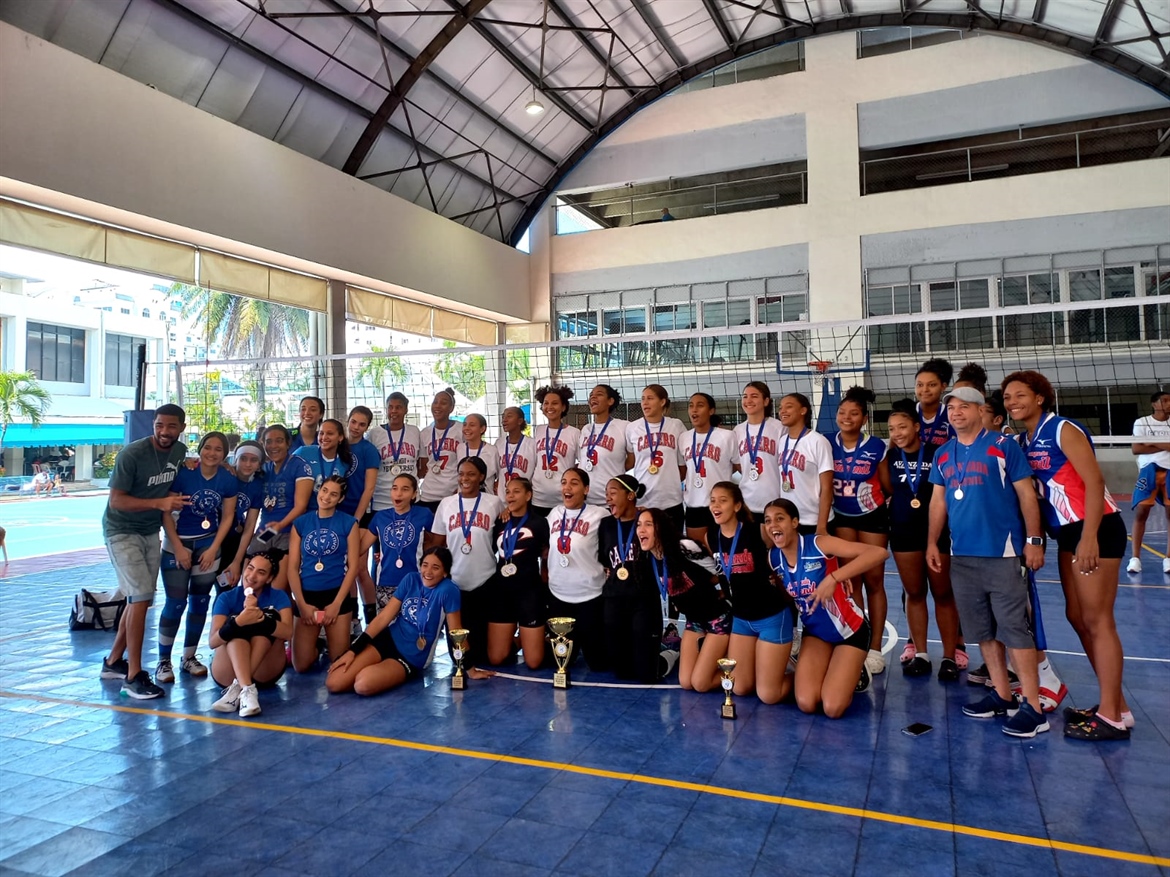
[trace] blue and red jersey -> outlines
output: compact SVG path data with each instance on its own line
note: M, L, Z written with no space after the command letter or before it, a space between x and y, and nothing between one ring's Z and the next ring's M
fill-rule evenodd
M1088 437L1087 433L1079 424L1049 412L1040 422L1030 440L1026 434L1017 437L1031 468L1040 497L1046 526L1053 534L1063 526L1084 520L1086 508L1086 485L1063 451L1061 437L1065 424ZM1104 514L1118 512L1117 506L1106 487L1104 494Z
M786 560L779 548L771 548L769 561L784 583L785 588L795 601L806 632L828 643L835 644L843 642L858 632L865 623L865 617L858 605L846 593L843 585L838 584L831 599L823 602L813 611L812 605L816 589L826 577L838 569L838 559L827 555L820 549L815 535L799 536L796 568L788 567Z
M883 493L878 476L878 467L884 456L886 448L883 440L875 436L863 437L852 450L846 450L840 434L835 433L831 442L833 455L834 493L833 508L837 513L847 516L860 516L874 511L884 506L887 498Z
M920 442L938 447L943 445L954 436L948 417L945 405L941 405L936 415L932 420L928 421L923 418L920 403L916 407L918 414Z

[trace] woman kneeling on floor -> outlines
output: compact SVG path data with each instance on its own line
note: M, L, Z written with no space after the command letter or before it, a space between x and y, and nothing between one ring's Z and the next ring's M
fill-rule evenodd
M403 578L394 595L347 651L333 662L325 682L331 693L353 691L365 697L395 688L410 680L420 679L433 657L435 643L445 615L449 630L461 628L459 587L449 578L452 556L447 547L437 546L425 549L417 573L411 573Z
M211 673L216 682L225 687L221 697L211 707L218 712L238 712L241 717L258 715L261 711L258 701L257 685L270 685L279 680L286 667L285 642L291 638L293 627L292 604L288 593L271 587L278 564L269 554L262 553L249 556L243 572L241 586L229 589L218 596L214 606L210 645L214 650Z

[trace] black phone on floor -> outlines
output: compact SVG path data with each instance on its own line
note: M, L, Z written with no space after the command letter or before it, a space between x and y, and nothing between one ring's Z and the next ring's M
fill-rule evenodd
M911 737L919 737L933 730L933 726L920 722L916 722L902 729L902 733Z

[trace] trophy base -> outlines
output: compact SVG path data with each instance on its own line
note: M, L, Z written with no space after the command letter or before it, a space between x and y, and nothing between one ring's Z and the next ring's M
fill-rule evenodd
M569 678L568 673L564 671L559 671L554 673L553 678L553 687L557 689L568 689L571 684Z
M733 720L737 719L736 708L734 703L723 703L721 710L722 719Z
M466 686L466 676L462 675L456 675L451 677L451 688L454 690L465 690Z

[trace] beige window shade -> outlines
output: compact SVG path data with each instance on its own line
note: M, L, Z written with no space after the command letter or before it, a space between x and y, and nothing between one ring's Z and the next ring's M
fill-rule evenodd
M481 346L496 345L496 323L359 288L347 287L347 315L355 321L374 324L427 337L450 340Z
M106 264L143 272L154 275L173 278L192 285L196 280L195 266L195 249L188 245L111 228L106 230Z
M505 325L505 343L512 344L542 343L548 341L549 323L518 323Z
M326 310L328 286L324 279L295 273L212 251L200 250L199 284L211 290L232 293L322 312Z
M433 319L435 337L457 341L479 346L491 346L497 343L496 334L496 323L436 308Z
M0 202L0 239L7 243L38 249L99 263L104 263L106 255L106 227L83 220L8 202Z

